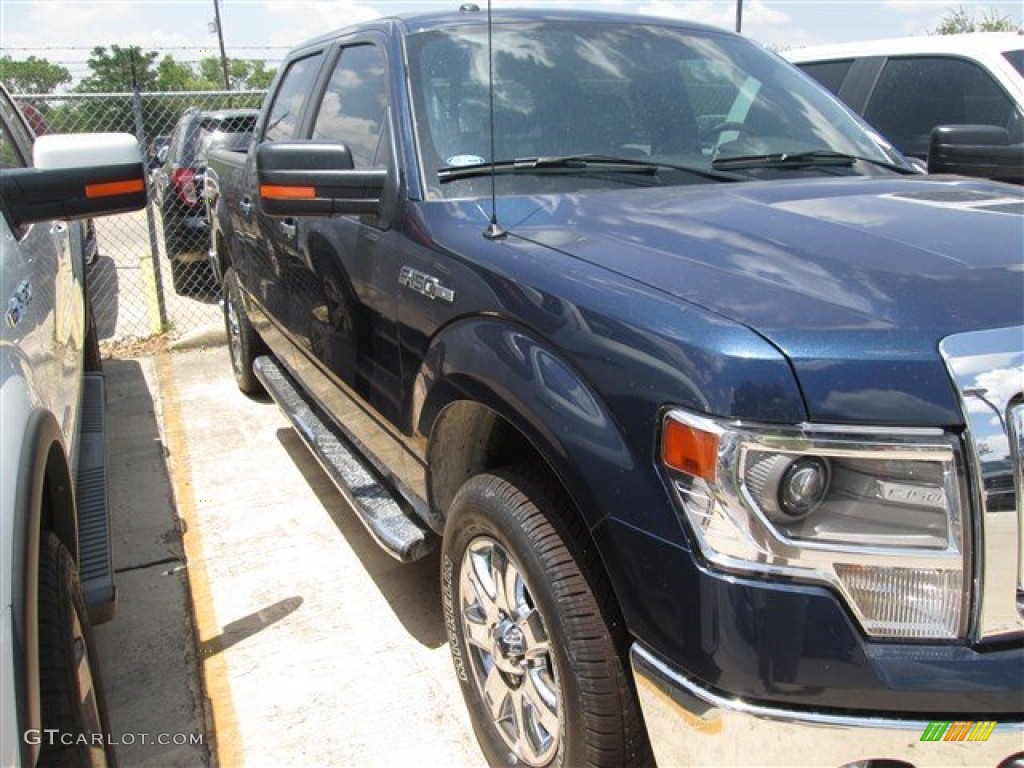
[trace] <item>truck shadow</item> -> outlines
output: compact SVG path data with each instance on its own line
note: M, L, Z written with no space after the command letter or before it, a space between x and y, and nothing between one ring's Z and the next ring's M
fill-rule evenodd
M392 558L377 545L354 512L293 429L285 428L277 430L278 439L370 576L407 632L422 645L434 650L447 642L441 607L439 556L436 552L414 563L403 564Z
M165 458L166 452L143 360L106 359L103 363L107 386L107 441L112 540L118 598L115 619L95 628L114 737L119 738L118 757L121 765L207 765L210 758L201 744L157 744L155 740L121 739L121 735L173 733L204 734L203 707L195 692L201 691L189 618L187 575L181 534Z

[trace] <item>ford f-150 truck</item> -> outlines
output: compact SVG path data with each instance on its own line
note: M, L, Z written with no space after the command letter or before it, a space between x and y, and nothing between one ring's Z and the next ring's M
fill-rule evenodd
M1022 749L1023 676L1021 459L1024 430L1024 197L1021 189L986 181L921 175L852 113L798 70L743 38L707 27L648 18L558 11L485 13L464 11L374 21L315 39L288 55L266 99L251 150L212 156L218 180L211 256L222 277L231 363L242 391L269 390L382 547L404 561L439 547L442 602L454 665L483 753L494 766L673 765L853 764L994 765Z
M104 379L86 289L86 228L79 220L143 207L146 188L137 140L126 134L47 135L35 140L6 91L0 87L0 286L4 315L0 332L0 590L3 614L0 635L0 766L98 766L114 764L100 676L90 626L113 617L115 599L106 470Z

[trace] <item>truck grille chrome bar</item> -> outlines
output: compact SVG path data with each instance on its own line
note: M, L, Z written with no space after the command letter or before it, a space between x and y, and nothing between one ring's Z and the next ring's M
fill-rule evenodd
M975 506L980 515L975 524L975 606L972 638L976 641L992 641L1024 636L1024 502L1024 330L1023 326L952 335L941 342L940 351L958 391L966 424L966 441L972 475L975 480Z

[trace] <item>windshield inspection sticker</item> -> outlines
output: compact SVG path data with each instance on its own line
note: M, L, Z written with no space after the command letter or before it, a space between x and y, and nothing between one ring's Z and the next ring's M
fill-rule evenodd
M451 157L447 158L447 164L451 167L463 167L483 164L486 160L482 157L474 155L456 155Z

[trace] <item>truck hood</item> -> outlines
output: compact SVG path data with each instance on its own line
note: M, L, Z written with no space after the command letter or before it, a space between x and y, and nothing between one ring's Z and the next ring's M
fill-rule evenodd
M773 343L793 364L813 418L846 421L870 418L913 423L960 422L953 397L936 397L936 389L952 391L938 354L938 341L952 333L1022 324L1024 317L1024 189L994 183L959 179L857 179L843 178L609 192L539 198L506 198L499 213L512 235L555 249L660 290L745 325ZM881 407L865 404L885 391L901 393Z

